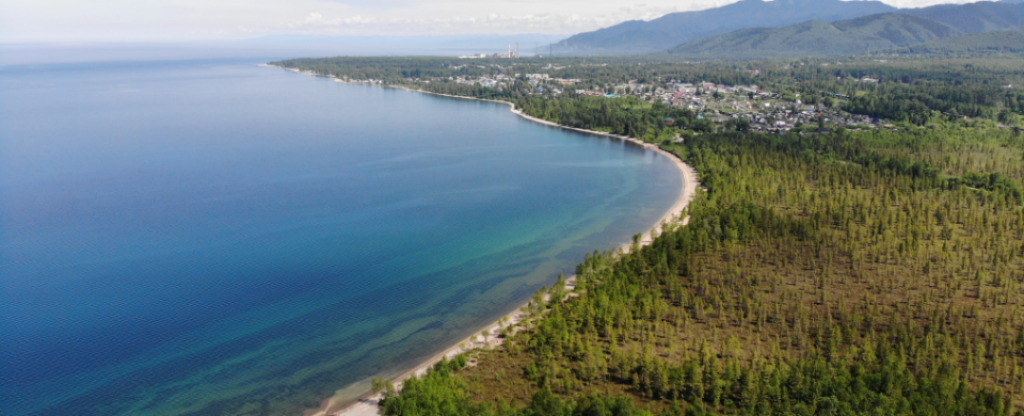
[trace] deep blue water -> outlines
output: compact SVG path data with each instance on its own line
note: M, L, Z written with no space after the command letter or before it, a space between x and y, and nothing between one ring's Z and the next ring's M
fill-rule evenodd
M341 387L355 395L370 376L391 374L429 356L514 308L561 272L570 272L586 252L616 248L653 224L678 196L681 180L668 159L622 142L572 133L524 121L497 104L442 98L397 90L347 85L242 61L173 62L21 66L0 69L0 412L7 416L65 413L79 415L272 415L312 406Z

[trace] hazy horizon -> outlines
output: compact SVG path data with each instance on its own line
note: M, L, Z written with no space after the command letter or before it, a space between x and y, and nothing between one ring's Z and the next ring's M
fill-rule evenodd
M302 57L348 56L448 56L502 52L511 43L519 43L523 56L532 56L537 45L544 46L568 37L561 35L529 34L512 35L483 34L479 35L398 36L332 36L310 35L271 35L253 39L225 41L153 42L122 43L114 42L67 42L8 44L0 44L0 65L77 63L113 61L141 61L219 59L225 58L275 60Z
M535 0L503 0L482 4L461 0L423 2L411 0L308 0L290 1L272 0L252 1L230 0L212 3L195 0L160 0L143 4L121 0L101 0L87 4L72 0L43 0L31 2L6 1L0 4L0 44L55 43L130 43L251 40L269 36L292 35L339 36L422 36L547 34L565 36L611 26L628 20L651 20L669 13L707 9L734 3L739 0L651 0L633 4L599 3L571 0L554 3ZM898 7L921 7L945 3L967 3L971 1L915 0L882 0L887 4Z

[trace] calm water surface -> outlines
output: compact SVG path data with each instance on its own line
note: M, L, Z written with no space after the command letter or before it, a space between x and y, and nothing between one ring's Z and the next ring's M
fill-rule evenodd
M680 178L667 158L620 142L552 129L516 118L505 106L372 87L350 86L240 60L6 67L0 71L0 413L7 416L55 414L96 415L277 415L313 406L340 388L356 395L369 377L405 369L512 309L561 272L570 272L587 251L613 249L653 225L679 195Z

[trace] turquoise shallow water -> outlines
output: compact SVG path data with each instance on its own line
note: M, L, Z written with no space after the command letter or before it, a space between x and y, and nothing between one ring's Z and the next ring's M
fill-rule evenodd
M6 67L0 70L0 315L0 413L11 416L65 413L80 415L277 415L316 405L336 390L411 366L514 308L561 272L570 272L586 252L620 247L633 234L650 228L678 197L681 179L668 159L622 142L563 131L523 121L502 105L437 97L397 90L347 85L242 61L191 61Z

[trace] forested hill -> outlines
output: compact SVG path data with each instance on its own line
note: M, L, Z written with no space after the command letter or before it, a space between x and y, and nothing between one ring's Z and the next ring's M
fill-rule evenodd
M601 55L620 54L636 54L661 51L688 41L751 27L779 27L815 19L827 21L833 21L880 13L891 12L897 9L877 1L799 0L743 0L736 3L717 8L691 12L672 13L650 21L630 21L596 31L578 34L554 45L555 52L576 55L597 54Z
M945 5L863 17L831 23L812 21L782 28L768 29L748 29L689 42L670 49L669 53L695 57L714 58L741 58L819 56L858 54L883 51L921 44L939 39L956 37L972 33L1018 29L1024 25L1024 4L982 2L965 5ZM975 42L987 39L998 40L998 38L975 38Z
M998 53L1020 54L1024 52L1024 29L1014 31L1003 31L974 34L951 38L942 39L906 48L900 52L914 54L956 56L987 55Z
M732 57L738 58L861 54L866 52L886 50L961 35L960 31L945 24L921 17L892 13L875 15L832 23L815 20L788 27L773 29L749 29L687 43L670 49L670 53L689 56Z
M941 5L918 9L903 10L902 13L923 17L947 24L965 33L978 33L1011 29L1024 29L1024 2L994 2L984 1L959 5Z
M916 9L897 9L875 1L801 0L778 0L771 2L759 0L744 0L722 7L692 12L673 13L650 21L631 21L596 31L578 34L554 45L555 51L570 55L597 55L654 53L693 42L687 50L703 50L693 46L704 38L717 45L722 42L740 44L737 55L750 54L741 45L747 43L754 42L774 28L785 28L774 36L778 38L806 27L808 21L836 22L876 14L897 13L924 18L946 25L964 33L974 33L1023 28L1024 24L1024 2L1016 1L989 2L985 1L963 5L948 4ZM854 53L874 49L879 46L878 37L887 38L886 31L902 32L903 37L918 28L914 27L901 28L894 25L877 32L872 36L864 36L847 41L830 37L818 47L809 46L805 39L775 39L767 45L787 56L798 55L800 50L809 50L815 55ZM723 55L734 51L716 50L710 46L703 49L706 54ZM751 39L738 40L735 31L744 31ZM891 42L888 47L909 46L910 42ZM865 47L859 49L854 39L865 43ZM814 32L807 35L830 35L824 32ZM726 39L714 38L723 34L730 34ZM931 40L924 34L925 41ZM804 24L796 27L785 26Z

